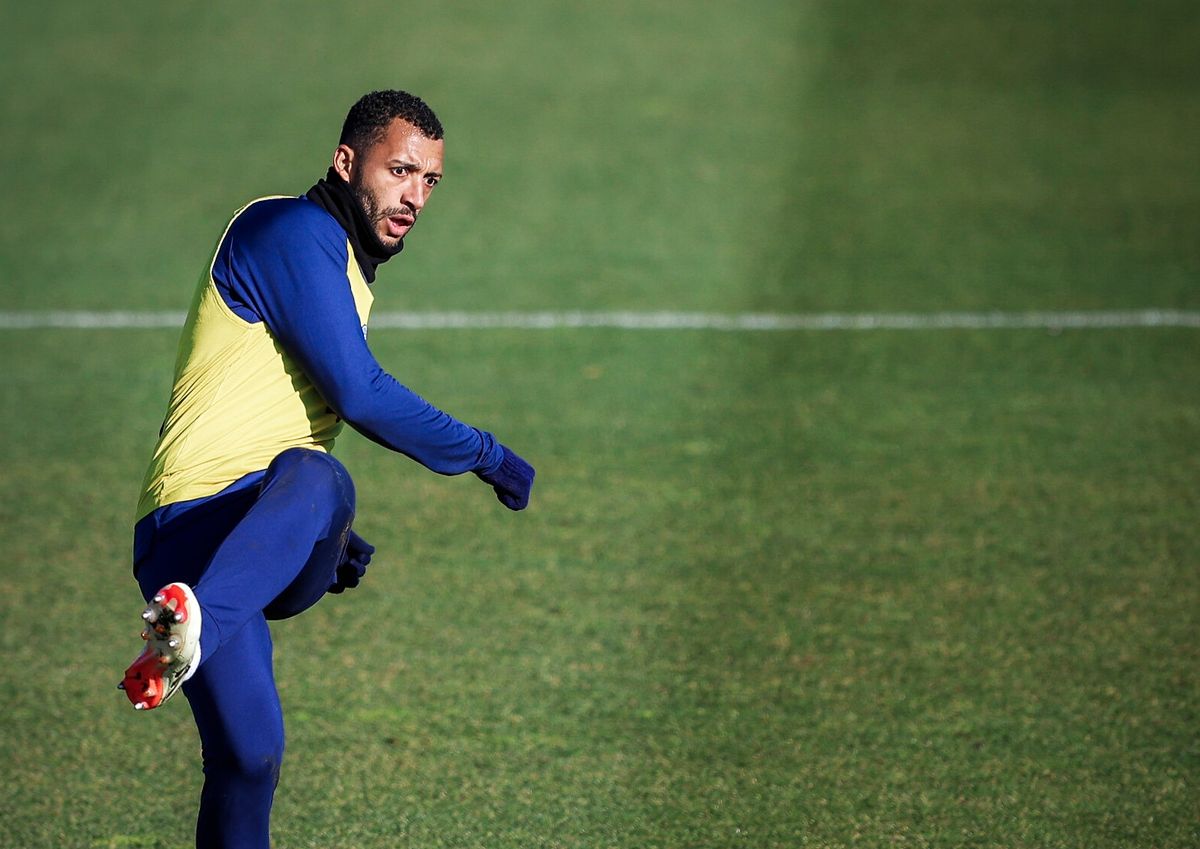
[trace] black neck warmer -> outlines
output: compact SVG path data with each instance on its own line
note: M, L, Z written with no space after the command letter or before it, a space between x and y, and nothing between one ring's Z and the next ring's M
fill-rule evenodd
M357 262L367 282L372 284L375 278L377 266L399 253L403 248L402 240L394 249L387 248L381 241L361 205L346 182L331 167L324 178L318 182L304 195L311 201L317 204L335 218L346 232Z

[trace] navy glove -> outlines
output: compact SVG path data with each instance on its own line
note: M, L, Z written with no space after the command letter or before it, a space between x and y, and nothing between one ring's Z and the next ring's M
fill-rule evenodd
M499 501L511 510L518 511L523 509L528 505L530 492L536 471L524 460L505 446L501 445L503 452L503 461L497 469L489 473L477 472L481 480L493 486Z
M341 564L337 567L335 581L329 588L328 592L338 594L349 588L357 587L364 575L375 548L351 530L348 537L346 550Z

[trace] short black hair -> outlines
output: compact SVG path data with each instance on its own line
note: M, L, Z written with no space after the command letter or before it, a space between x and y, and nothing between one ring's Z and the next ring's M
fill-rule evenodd
M395 90L372 91L361 97L350 109L343 124L339 144L345 144L358 152L363 152L384 136L392 121L398 118L410 123L429 139L438 140L443 138L443 127L431 108L418 97L407 92Z

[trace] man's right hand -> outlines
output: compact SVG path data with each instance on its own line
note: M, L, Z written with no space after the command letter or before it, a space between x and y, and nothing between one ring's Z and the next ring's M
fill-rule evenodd
M477 472L481 480L493 486L499 501L511 510L518 511L523 509L527 506L535 472L532 466L505 446L501 445L503 452L503 460L497 469L489 473Z
M335 579L328 592L336 594L342 593L345 589L357 587L364 576L375 548L350 529L346 549L341 564L336 568Z

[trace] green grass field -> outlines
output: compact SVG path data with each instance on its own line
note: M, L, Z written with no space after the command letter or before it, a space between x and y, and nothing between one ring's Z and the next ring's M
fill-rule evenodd
M821 847L1194 847L1200 835L1200 330L1146 329L819 332L375 330L371 348L398 377L459 417L494 430L539 467L531 510L509 515L475 479L443 479L348 432L337 451L358 482L361 533L380 548L364 585L276 628L276 663L289 740L274 816L275 848L666 849ZM447 126L447 175L402 258L379 275L376 310L667 310L733 312L1200 309L1200 10L1188 2L823 2L551 4L456 3L421 9L382 4L82 4L10 8L0 40L4 193L0 194L0 310L181 310L227 214L256 194L303 192L324 170L346 107L366 89L405 86L429 99ZM137 648L138 592L129 573L130 518L167 395L177 334L170 330L0 330L4 427L0 448L0 848L189 847L201 779L198 744L185 702L137 715L113 687Z

